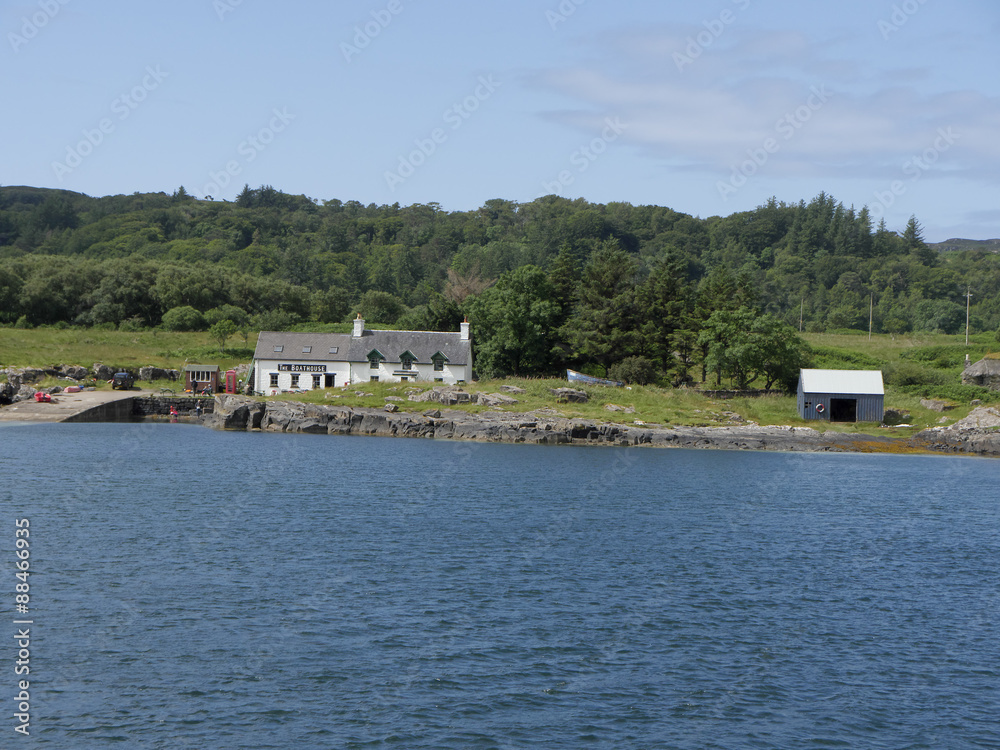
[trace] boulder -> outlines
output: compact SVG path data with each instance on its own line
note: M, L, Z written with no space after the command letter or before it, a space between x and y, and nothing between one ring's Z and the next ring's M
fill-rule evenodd
M264 413L265 403L239 395L221 394L215 397L213 413L206 415L205 425L219 429L246 429L259 428Z
M610 403L605 406L606 411L626 413L630 414L635 413L635 407L625 407Z
M948 429L958 431L962 430L983 429L995 429L1000 427L1000 410L996 407L977 407L970 412L968 416L963 419L957 421L948 427Z
M82 380L87 379L88 371L84 366L62 364L57 369L59 376L77 380Z
M931 399L921 399L920 402L921 406L930 410L938 412L954 409L956 405L946 401Z
M499 390L509 393L518 394L522 394L526 393L526 390L517 386L511 385L501 385Z
M7 370L8 376L8 382L15 383L15 378L17 383L16 387L19 388L22 384L34 382L41 379L46 375L46 371L33 368L21 368L16 370L12 369Z
M508 405L519 403L517 399L502 393L487 394L485 393L476 394L475 403L492 407Z
M910 413L904 410L898 409L886 409L883 414L882 424L888 426L893 426L910 422L911 417Z
M410 401L419 402L433 402L445 405L451 405L467 403L473 403L472 395L454 386L433 388L418 394L413 394L408 397Z
M139 369L138 379L144 381L164 380L175 381L179 379L180 374L178 370L167 369L151 366L144 366Z
M566 387L560 387L562 388L550 389L550 391L556 398L557 402L562 403L570 402L573 403L587 403L589 398L588 394L584 391Z
M423 412L423 416L430 418L437 419L441 418L441 411L438 409L434 409Z
M33 399L37 391L36 389L26 385L21 385L17 392L13 397L12 401L15 402L25 401Z
M398 405L394 403L386 403L383 410L389 413L394 413L399 411Z
M0 371L0 375L6 375L6 381L9 385L11 389L11 396L17 393L22 384L22 379L20 371L12 370Z
M99 381L107 381L112 379L115 373L114 369L106 365L99 363L95 363L92 368L94 378Z

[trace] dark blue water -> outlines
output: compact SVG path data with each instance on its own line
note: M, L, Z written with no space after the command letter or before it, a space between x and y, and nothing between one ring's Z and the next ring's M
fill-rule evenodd
M0 545L3 560L0 747L95 748L1000 748L1000 543L996 461L956 458L511 446L390 439L230 433L163 425L6 425L0 428ZM13 521L23 516L31 522L31 737L14 734Z

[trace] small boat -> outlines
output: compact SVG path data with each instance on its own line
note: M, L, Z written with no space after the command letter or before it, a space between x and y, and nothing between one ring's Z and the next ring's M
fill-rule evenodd
M621 387L625 385L622 382L594 377L567 368L567 377L570 382L574 382L592 385L599 385Z

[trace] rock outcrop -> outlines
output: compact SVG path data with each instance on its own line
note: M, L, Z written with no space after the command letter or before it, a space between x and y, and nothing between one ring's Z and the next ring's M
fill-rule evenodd
M951 402L935 399L921 399L920 402L921 406L933 411L942 412L956 408L957 405Z
M571 403L587 403L589 399L588 394L584 391L567 387L563 387L549 390L556 398L557 402L562 403L570 402Z
M57 376L71 379L79 381L85 380L88 376L88 369L79 365L73 365L63 364L56 367Z
M477 414L437 408L418 413L397 411L388 413L384 408L309 404L290 401L261 402L244 396L222 394L215 396L215 413L205 416L204 424L219 429L258 429L274 432L428 438L513 443L599 445L799 451L859 451L859 436L828 432L823 434L811 428L763 427L749 424L724 427L683 427L671 428L594 422L590 420L570 419L544 412L516 413L489 411ZM863 437L865 449L878 444L892 445L892 438Z
M144 366L139 369L138 380L145 381L163 380L176 381L180 378L180 371L173 369L167 369L151 366Z
M947 426L935 427L919 432L914 438L915 442L931 450L994 456L1000 455L1000 409L993 407L976 407L967 417Z
M265 403L249 397L231 394L220 394L215 397L214 409L212 413L205 416L204 421L205 425L219 429L229 429L246 430L260 428L266 407Z

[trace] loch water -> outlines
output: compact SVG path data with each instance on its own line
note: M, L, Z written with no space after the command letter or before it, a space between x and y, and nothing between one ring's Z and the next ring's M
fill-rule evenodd
M528 446L400 439L218 432L183 424L0 425L0 548L4 644L0 651L1 746L82 750L114 748L547 748L1000 748L1000 461L954 457ZM15 733L14 618L31 617L30 739ZM30 520L30 612L14 613L15 522Z

